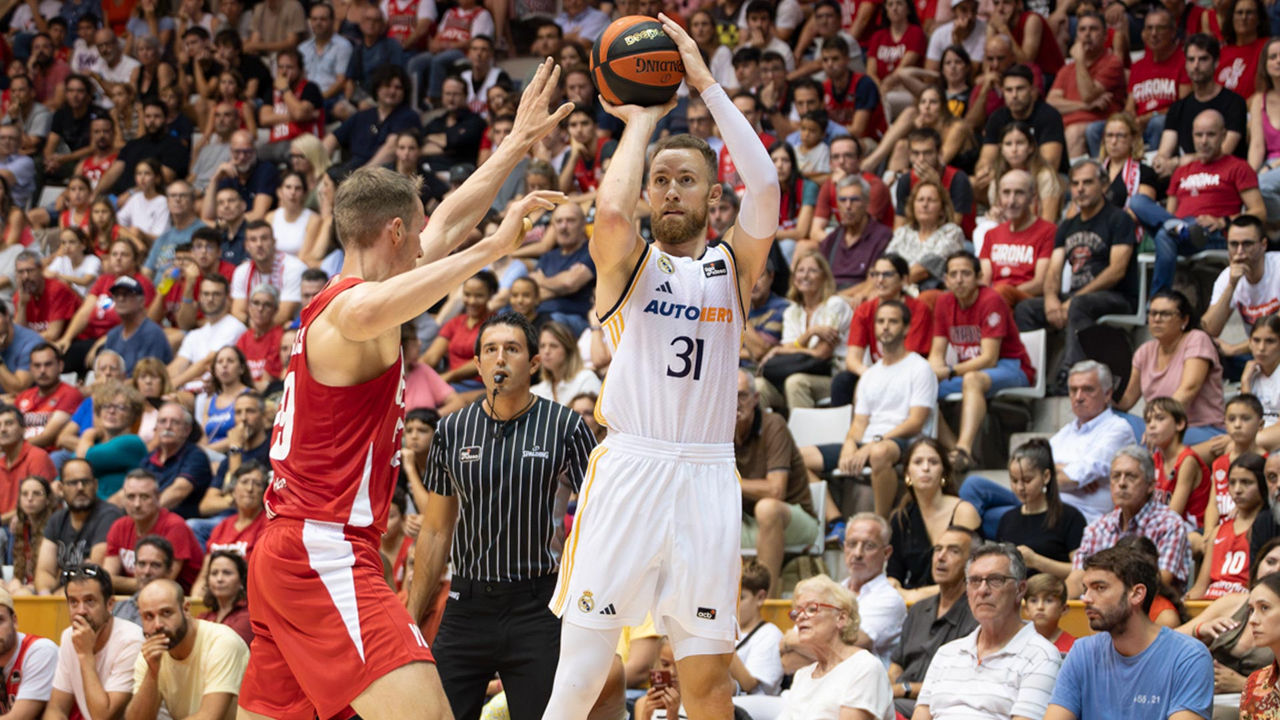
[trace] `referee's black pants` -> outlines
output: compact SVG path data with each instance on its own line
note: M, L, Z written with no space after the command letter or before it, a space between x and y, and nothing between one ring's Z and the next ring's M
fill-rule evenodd
M484 706L486 686L496 672L502 680L512 720L540 720L550 697L559 655L561 622L547 607L554 593L557 576L552 575L532 580L517 582L487 582L453 578L442 621L432 648L444 689L456 720L476 720Z

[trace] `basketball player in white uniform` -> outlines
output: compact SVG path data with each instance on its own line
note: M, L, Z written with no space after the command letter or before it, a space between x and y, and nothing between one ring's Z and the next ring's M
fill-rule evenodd
M688 85L702 94L747 188L736 224L719 242L707 242L708 210L720 200L716 157L704 141L685 134L658 143L647 183L655 243L648 246L636 232L635 209L640 200L647 144L658 122L672 107L605 106L626 124L621 140L599 189L595 230L589 247L598 272L596 310L614 356L597 405L597 420L610 428L607 440L592 454L572 533L567 542L552 610L563 617L561 655L546 720L585 719L603 684L622 627L639 624L651 610L659 632L669 635L676 658L684 707L692 720L732 718L732 685L728 672L736 637L735 609L739 591L740 494L733 449L738 358L745 313L752 285L763 269L778 223L779 191L776 170L752 127L713 78L688 33L662 15L665 31L679 46Z

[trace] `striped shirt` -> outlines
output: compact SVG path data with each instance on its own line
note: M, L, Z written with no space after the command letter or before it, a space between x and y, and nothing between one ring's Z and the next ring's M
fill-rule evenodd
M1015 716L1043 718L1053 692L1061 662L1061 655L1054 646L1037 633L1032 623L1027 623L999 650L979 659L976 644L981 627L968 635L943 645L936 653L926 674L917 704L929 707L932 717L942 719L955 717L1005 719Z
M508 582L547 576L558 571L558 560L551 547L560 522L553 510L560 485L579 491L595 439L578 414L563 405L538 397L526 412L504 423L487 415L481 399L441 420L431 446L424 481L427 491L445 496L458 496L459 514L450 554L456 575L470 580Z

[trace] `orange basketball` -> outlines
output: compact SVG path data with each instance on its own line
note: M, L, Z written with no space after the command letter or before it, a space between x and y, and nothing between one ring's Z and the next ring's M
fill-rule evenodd
M643 106L663 105L674 95L684 76L684 68L675 42L667 36L660 22L651 17L635 15L620 18L608 26L593 47L590 58L591 71L596 87L605 100L614 105L632 104Z

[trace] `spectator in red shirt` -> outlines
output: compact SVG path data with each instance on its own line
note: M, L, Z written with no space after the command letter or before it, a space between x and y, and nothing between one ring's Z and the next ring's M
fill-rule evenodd
M279 305L279 292L275 287L264 283L255 288L249 298L248 309L249 322L247 331L241 334L235 345L244 353L255 388L263 389L272 380L283 377L283 366L280 356L280 345L284 329L273 321Z
M978 258L965 250L949 255L946 262L946 283L948 291L939 296L934 309L933 337L929 360L939 380L938 396L941 401L951 394L961 392L961 421L958 435L954 433L943 418L939 416L938 435L943 444L953 448L952 462L959 476L972 465L972 449L987 409L986 397L1001 389L1028 386L1034 382L1035 370L1022 343L1010 309L995 290L979 285L980 265Z
M30 354L30 367L35 385L16 395L14 403L23 414L26 441L40 448L54 448L58 434L82 401L81 393L73 386L60 380L63 367L61 355L54 346L47 343L35 347Z
M442 326L439 333L420 360L428 366L436 367L447 358L447 370L441 374L441 378L450 383L457 392L466 393L484 389L477 376L476 355L476 342L482 325L491 314L487 303L498 288L497 278L490 271L482 271L464 282L462 289L464 311L451 319Z
M60 337L66 325L75 314L81 302L79 295L62 281L44 276L42 263L38 254L30 250L24 250L17 255L14 266L18 289L14 296L15 309L14 322L37 332L47 341L54 342Z
M882 136L887 126L879 88L872 77L851 71L849 67L849 47L843 38L837 36L823 46L821 56L823 70L827 77L823 84L823 101L832 121L845 127L849 134L856 138L878 138Z
M1165 208L1142 194L1130 199L1130 208L1142 224L1156 235L1156 258L1151 289L1153 294L1170 288L1178 256L1191 254L1207 247L1225 248L1225 229L1231 218L1241 214L1253 215L1266 222L1266 213L1256 174L1246 162L1232 155L1223 155L1223 143L1226 137L1225 119L1217 110L1204 110L1194 119L1193 130L1197 158L1175 169L1170 181L1168 203Z
M208 610L197 619L226 625L236 631L247 644L251 643L254 636L249 616L246 589L248 569L246 560L235 552L220 550L210 552L210 581L202 599Z
M889 252L876 260L869 275L874 294L856 307L850 327L846 368L834 375L831 391L831 406L852 404L854 387L857 381L884 353L875 333L875 313L881 302L891 300L904 303L912 315L904 340L906 350L927 357L930 351L932 339L932 312L926 304L902 292L909 273L909 264L900 256Z
M1154 6L1147 12L1142 32L1145 51L1144 56L1132 64L1129 75L1128 92L1125 108L1136 120L1143 133L1143 139L1147 148L1158 148L1166 123L1166 112L1173 103L1191 92L1191 82L1186 70L1185 56L1177 41L1177 35L1172 14L1162 6ZM1096 123L1089 128L1090 154L1096 157L1102 141L1103 125Z
M907 0L886 0L884 7L887 22L884 27L872 34L867 46L867 73L879 83L890 115L894 115L912 103L912 94L902 86L902 79L907 69L920 67L923 63L927 44L926 38L913 4ZM897 88L897 93L889 94Z
M25 478L35 475L51 483L57 476L57 472L47 453L25 441L23 437L24 429L22 412L13 405L0 405L0 452L4 453L0 467L0 520L7 525L16 514L19 487Z
M174 560L166 576L181 583L188 590L199 576L204 554L192 532L181 517L160 505L160 492L156 477L147 470L138 469L130 472L125 479L123 489L126 516L115 520L107 534L107 552L102 565L111 576L114 590L119 593L132 593L138 589L135 574L135 547L139 538L149 535L157 535L169 541L174 549Z
M994 0L991 13L987 22L987 35L1007 35L1013 39L1013 52L1016 63L1037 66L1042 73L1055 76L1063 66L1064 59L1059 45L1044 17L1037 13L1026 9L1023 0Z
M1270 25L1265 6L1258 0L1230 0L1227 9L1228 25L1222 28L1221 39L1221 53L1215 75L1215 80L1225 88L1233 91L1247 101L1254 93L1260 54L1270 35Z
M809 235L810 240L821 241L828 235L829 226L838 226L842 220L838 206L836 192L837 183L846 176L857 174L867 182L870 192L866 210L869 215L887 227L892 227L894 215L888 188L874 172L859 172L863 156L861 144L849 136L842 136L829 141L831 176L820 188Z
M1088 152L1085 134L1089 123L1104 120L1122 107L1125 84L1123 61L1105 45L1105 23L1102 16L1094 11L1079 15L1076 40L1070 50L1071 60L1056 77L1046 100L1062 115L1068 157L1078 157Z
M1015 169L1005 173L999 182L999 202L1005 221L988 231L979 256L982 267L982 284L995 288L1011 309L1024 299L1041 296L1057 228L1055 224L1039 217L1034 208L1036 196L1034 182L1029 172Z

